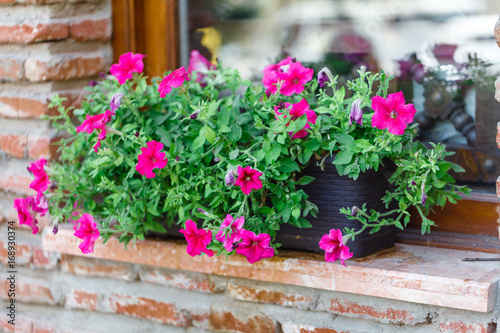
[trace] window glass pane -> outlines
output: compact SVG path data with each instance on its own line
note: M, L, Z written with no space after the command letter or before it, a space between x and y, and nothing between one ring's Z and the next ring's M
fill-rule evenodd
M495 42L493 29L500 13L500 1L496 0L356 0L319 1L311 0L257 0L253 1L235 0L189 0L188 4L189 48L196 49L214 61L218 59L226 66L236 66L245 77L260 80L263 67L288 55L317 70L325 65L340 77L340 82L356 75L356 70L362 65L373 71L383 70L399 79L391 89L404 91L408 101L412 100L419 112L418 119L424 140L445 142L458 153L453 159L467 169L467 175L461 175L463 181L494 182L500 171L500 158L494 141L500 106L494 99L493 82L499 68L500 50Z

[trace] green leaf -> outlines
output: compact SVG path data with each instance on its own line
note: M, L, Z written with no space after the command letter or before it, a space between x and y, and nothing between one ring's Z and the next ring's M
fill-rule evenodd
M205 132L206 140L211 144L213 144L215 142L216 134L210 127L206 126L205 127Z
M228 135L228 139L233 142L237 142L241 137L242 133L242 130L240 126L236 124L235 124L231 126L231 130Z
M229 154L229 158L232 160L236 159L238 157L239 153L239 149L236 149L232 151Z
M295 206L292 210L292 217L293 215L294 219L298 219L300 216L301 211L300 208L296 207Z
M465 172L465 168L464 170L461 166L457 165L459 164L451 163L451 165L450 165L452 170L457 173L461 173Z
M348 150L343 150L345 151L342 151L337 154L333 163L334 164L338 165L339 164L347 164L351 162L353 155L353 153L352 152Z
M136 128L140 125L139 124L133 123L129 123L122 127L121 131L124 133L127 133Z
M343 144L347 146L350 146L354 144L354 139L352 136L345 134L337 134L333 135L336 140Z
M281 146L279 143L275 143L274 145L273 143L271 150L268 151L265 155L265 159L267 164L271 164L280 156L281 150Z
M191 150L194 151L203 146L206 140L205 135L199 135L193 142L192 147L191 145Z
M282 164L277 169L281 172L290 173L296 171L300 171L298 164L289 157L286 157L279 160L277 161Z
M306 185L310 183L314 180L315 180L315 178L310 176L304 176L302 177L296 182L300 185Z
M121 165L123 161L123 156L119 156L114 162L115 166L117 166L117 167Z
M289 205L285 205L285 206L282 212L281 211L283 219L284 222L288 222L290 218L291 214L291 209Z
M209 118L215 115L215 114L221 103L224 99L219 99L218 101L214 102L212 102L208 109L207 114L206 112L206 117Z
M228 128L227 126L229 122L230 116L230 109L226 107L221 108L221 109L217 118L217 124L220 129L224 128Z

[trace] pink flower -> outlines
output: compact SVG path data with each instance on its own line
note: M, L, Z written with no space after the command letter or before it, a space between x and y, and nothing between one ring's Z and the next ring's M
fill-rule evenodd
M42 156L38 161L32 162L28 168L29 171L33 173L34 179L30 184L29 187L34 190L38 192L38 193L46 191L50 183L49 178L44 168L47 164L47 160Z
M138 163L136 169L139 173L147 178L153 178L157 175L152 171L155 168L163 168L167 165L168 159L165 158L165 153L158 152L165 146L161 143L156 141L147 141L147 147L141 147L142 154L138 155Z
M39 192L33 198L33 203L32 207L35 212L40 213L40 216L44 216L48 211L48 203L45 196L44 197L43 193Z
M340 259L342 265L346 266L345 261L353 256L353 252L349 252L349 248L345 245L343 240L342 233L339 229L331 229L328 234L323 235L319 243L321 249L325 250L325 261L329 262L333 262Z
M185 80L189 81L185 68L181 67L165 77L163 79L159 85L158 90L160 93L160 97L163 98L169 93L171 92L172 88L176 88L182 85Z
M86 213L77 221L80 223L80 227L75 231L74 236L75 236L83 240L80 244L79 247L84 254L92 253L94 250L95 241L99 238L100 233L93 218L90 214Z
M257 235L252 232L244 229L241 237L242 241L238 245L236 252L237 253L247 257L248 262L253 263L258 261L264 258L268 258L273 257L275 252L273 248L269 246L271 238L268 234L262 233Z
M287 57L279 62L278 64L273 64L266 66L262 72L264 73L262 81L263 85L266 87L270 94L273 94L277 92L277 85L279 81L279 76L284 73L282 72L289 67L286 67L294 62L291 57Z
M313 77L313 70L302 66L300 62L296 62L289 65L287 71L280 75L279 74L279 79L284 81L281 87L280 93L286 96L290 96L295 93L301 93L304 89L304 84L310 81Z
M375 127L379 129L388 129L389 132L396 135L402 135L407 127L413 120L416 111L413 104L405 104L404 96L402 92L389 94L387 99L380 96L374 96L372 99L372 108L375 112L372 118L372 127Z
M222 224L216 236L216 240L222 242L225 249L229 252L233 250L233 245L241 240L241 235L244 230L242 227L245 221L243 216L233 221L233 217L230 215L228 213ZM224 230L230 226L229 232L228 230L224 236Z
M250 166L243 168L239 166L237 171L238 177L235 183L236 186L240 186L244 194L248 195L253 189L257 190L262 188L262 183L259 178L263 173L251 168Z
M144 66L142 59L147 56L138 53L136 54L130 52L120 55L119 64L113 64L110 69L111 74L115 76L120 84L124 84L127 79L132 79L133 72L142 73Z
M100 114L92 116L86 115L86 119L81 125L77 127L77 132L82 132L86 131L89 135L95 130L99 133L97 142L94 148L95 153L101 145L100 141L105 139L107 131L109 129L105 124L110 121L112 116L116 114L106 109L105 113Z
M14 208L18 212L19 225L29 225L32 229L32 233L35 234L37 233L39 229L37 225L38 221L36 219L36 213L33 209L34 203L33 197L28 197L26 198L18 198L14 200Z
M192 76L193 72L197 72L197 77L196 82L204 81L207 72L216 68L216 66L209 61L202 55L196 50L191 51L191 52L189 65L187 71L190 76Z
M310 128L310 124L315 124L317 119L317 115L314 111L309 109L309 106L306 99L302 99L300 102L293 104L285 103L285 107L287 110L291 107L289 112L290 120L296 120L303 115L306 114L307 120L308 120L303 128L295 133L292 137L292 139L298 139L306 137L308 133L306 130ZM276 114L280 115L284 113L279 112L280 109L278 105L275 109ZM289 132L289 136L293 134L293 132ZM283 118L287 118L286 114ZM288 122L286 126L290 125Z
M183 233L188 243L187 249L187 253L193 257L197 255L201 255L202 252L206 254L211 258L214 254L213 250L207 249L207 245L211 244L212 238L212 230L197 229L196 223L191 220L187 220L185 224L186 229L181 229L180 232Z

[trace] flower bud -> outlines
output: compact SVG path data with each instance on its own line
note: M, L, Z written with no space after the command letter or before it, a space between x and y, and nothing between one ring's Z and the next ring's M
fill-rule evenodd
M198 115L200 112L200 110L199 109L195 110L190 116L190 119L194 120L197 119Z
M217 157L215 159L214 157L214 162L217 163L221 161L221 158Z
M58 223L56 223L58 222L54 223L53 230L54 231L52 231L55 236L58 232Z
M226 173L225 178L225 182L227 187L234 185L236 180L235 177L233 170L230 170Z
M421 202L423 206L425 206L427 198L426 194L424 193L426 192L423 192L421 198Z
M356 215L357 217L357 212L356 207L353 207L351 212L351 216L355 217Z
M180 156L176 156L175 158L176 162L179 162L180 160Z
M88 84L90 87L95 87L97 85L97 81L91 80L93 81L89 81Z
M333 76L330 70L326 67L323 67L318 74L318 83L321 88L324 87L327 82L332 82L333 80Z
M363 125L362 118L363 120L363 113L361 108L360 105L362 101L361 99L357 99L352 103L349 118L349 125L353 125L353 120L361 126Z
M207 216L209 216L209 215L206 211L201 208L197 208L197 210L198 212L203 214Z
M137 137L139 137L140 133L138 132L137 132L133 134Z
M121 103L121 99L123 98L124 94L122 93L115 93L112 97L110 103L110 109L113 113L114 112L120 107Z

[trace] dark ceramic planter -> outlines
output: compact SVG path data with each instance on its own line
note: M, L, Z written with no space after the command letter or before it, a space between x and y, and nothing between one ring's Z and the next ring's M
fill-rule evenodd
M309 200L318 206L319 212L316 218L310 216L306 217L313 227L303 229L287 224L282 224L280 229L277 233L276 242L282 243L282 248L304 250L325 253L319 247L319 242L322 236L326 234L333 228L343 230L344 227L358 229L363 225L358 220L349 220L338 210L342 207L362 206L365 202L368 208L383 212L387 210L381 199L389 188L388 178L394 169L389 166L381 166L378 171L370 170L360 174L359 178L355 181L345 176L340 176L330 159L325 162L325 168L323 172L314 161L301 173L317 178L302 189L309 195ZM356 236L355 240L346 243L350 250L354 253L354 257L362 257L394 246L395 240L395 227L384 227L380 231L370 235L368 230Z

